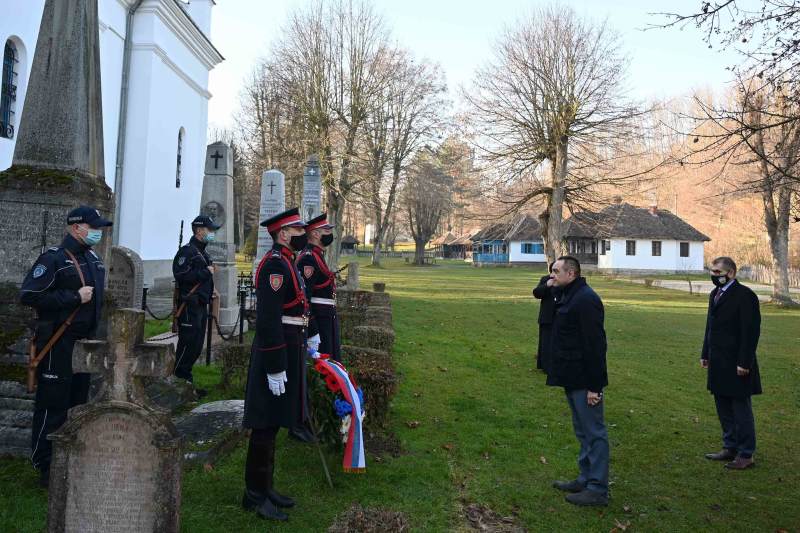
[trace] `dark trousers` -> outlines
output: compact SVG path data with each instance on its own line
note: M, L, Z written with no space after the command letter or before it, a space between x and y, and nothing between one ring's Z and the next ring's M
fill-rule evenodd
M552 324L539 324L539 331L537 353L537 369L542 369L545 373L548 372L550 360L550 350L551 340Z
M87 402L90 382L90 374L72 372L72 354L76 338L64 335L41 361L37 369L38 381L35 399L32 428L32 449L31 460L35 468L45 471L49 469L52 455L52 444L46 437L57 429L66 421L68 409ZM39 349L49 340L45 339Z
M178 326L179 338L176 350L175 376L193 382L192 368L202 352L206 335L206 329L208 317L208 310L206 305L187 305L178 320Z
M315 316L318 325L320 338L320 344L318 352L328 354L335 360L339 362L341 358L340 349L340 343L339 322L338 318L335 314L330 316Z
M741 457L751 458L756 449L756 440L754 420L752 409L751 397L729 397L715 395L716 408L722 429L723 447L737 452Z
M245 483L248 490L258 494L263 494L272 488L274 469L275 439L279 428L276 426L259 429L252 429L249 441L245 469Z
M580 451L577 462L579 469L578 481L588 489L604 494L608 494L608 486L610 453L607 431L604 421L604 401L592 407L587 404L587 389L565 390L565 391L572 414L573 427L575 435L580 444Z

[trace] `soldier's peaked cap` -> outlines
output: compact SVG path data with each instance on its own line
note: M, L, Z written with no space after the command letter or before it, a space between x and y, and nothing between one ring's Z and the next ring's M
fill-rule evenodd
M261 222L260 225L267 228L268 232L273 233L284 227L305 227L306 225L301 219L298 208L293 208L274 216Z
M327 221L327 212L320 215L311 219L306 222L306 231L309 232L316 229L330 229L335 227Z
M214 230L220 229L221 225L214 222L212 218L204 215L200 215L193 220L191 224L193 228L200 227L205 227Z
M98 228L112 226L112 222L103 218L98 210L90 206L80 206L68 212L67 219L67 224L85 223L94 228Z

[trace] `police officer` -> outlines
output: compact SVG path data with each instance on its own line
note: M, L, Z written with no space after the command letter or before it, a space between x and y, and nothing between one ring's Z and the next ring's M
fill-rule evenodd
M298 267L304 278L306 283L310 290L311 318L314 329L319 332L317 336L313 336L308 340L309 348L328 354L336 361L340 361L340 346L339 323L336 311L336 290L335 273L329 269L323 256L324 248L330 245L333 241L333 226L327 221L327 215L323 214L307 222L306 231L308 238L308 245L298 259Z
M203 348L208 317L208 306L212 299L214 292L213 276L215 267L206 251L207 244L214 241L216 231L220 226L209 217L200 215L192 221L193 234L189 242L178 250L173 262L173 273L178 291L178 308L176 309L179 338L176 350L175 376L193 383L192 368ZM202 395L205 391L200 388L197 392Z
M298 209L294 208L261 222L272 236L274 246L261 261L256 272L257 315L255 337L253 342L245 396L244 427L252 429L246 461L245 478L246 488L242 506L248 510L255 510L263 518L284 521L289 518L279 508L294 507L294 500L276 492L273 487L275 440L279 427L291 428L304 418L304 400L306 393L304 389L306 327L308 322L308 306L303 281L295 265L295 254L306 246L307 239Z
M40 474L40 484L47 488L53 446L46 436L64 424L69 408L86 403L89 389L89 374L72 372L72 354L75 341L94 336L100 318L105 276L104 263L91 248L101 241L103 229L113 223L104 219L96 208L81 206L70 211L67 217L67 234L60 245L49 249L38 258L24 280L20 292L21 302L34 308L38 316L36 331L36 353L40 354L63 325L68 326L40 361L36 370L38 385L35 398L32 428L32 448L31 461Z

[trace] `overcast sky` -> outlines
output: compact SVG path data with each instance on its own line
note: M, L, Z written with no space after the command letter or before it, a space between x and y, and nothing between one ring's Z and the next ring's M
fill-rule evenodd
M721 88L730 78L730 73L724 69L734 61L731 55L708 49L695 28L641 31L647 26L664 20L648 13L670 10L688 12L698 7L700 0L568 0L561 3L571 6L581 15L598 20L607 18L611 26L621 34L625 50L631 58L629 81L632 96L643 99L679 96L689 93L694 88ZM474 70L490 58L493 43L503 28L536 7L551 2L536 0L375 0L375 4L385 17L395 39L418 56L439 63L444 70L452 95L461 84L469 84ZM279 34L289 12L307 4L307 0L217 0L212 15L212 41L226 59L210 73L210 85L209 126L214 127L232 126L242 81L251 70L258 58L266 54L270 44Z

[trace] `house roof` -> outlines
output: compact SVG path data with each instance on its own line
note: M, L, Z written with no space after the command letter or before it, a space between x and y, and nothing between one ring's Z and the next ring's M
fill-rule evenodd
M346 235L348 236L343 237L341 241L341 244L355 244L355 245L359 244L359 242L356 238L351 235Z
M538 240L542 238L541 226L536 218L530 215L524 214L519 214L509 221L496 223L486 227L479 231L471 237L471 241L483 241L498 240L511 241Z
M432 241L431 244L435 246L448 245L455 241L456 237L450 232L445 234Z
M693 227L676 215L667 210L656 210L654 215L649 209L636 207L626 203L621 203L606 207L598 213L592 212L585 212L577 213L568 219L568 223L565 234L567 237L590 238L620 238L657 239L691 241L709 241L710 238Z

